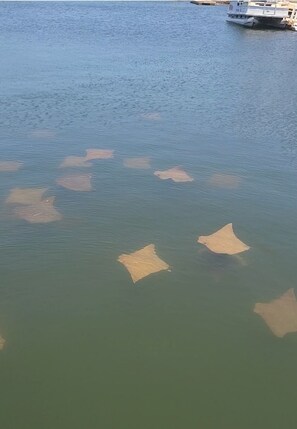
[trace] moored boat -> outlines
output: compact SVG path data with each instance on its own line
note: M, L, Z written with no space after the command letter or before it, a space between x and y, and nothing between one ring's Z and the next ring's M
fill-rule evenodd
M263 26L281 28L286 28L289 14L289 3L278 1L271 2L266 0L264 1L235 1L231 0L228 11L227 21L230 22L248 27Z

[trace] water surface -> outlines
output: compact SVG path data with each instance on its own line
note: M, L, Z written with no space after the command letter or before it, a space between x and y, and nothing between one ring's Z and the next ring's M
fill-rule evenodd
M278 340L252 311L255 303L269 301L296 285L296 143L297 139L296 33L280 31L251 31L225 23L225 7L206 8L184 3L0 3L0 138L1 160L24 161L24 167L16 173L0 173L0 333L8 342L0 354L1 429L139 429L198 429L296 429L296 373L297 333ZM54 195L63 221L44 225L32 225L14 218L4 201L13 187L49 187L48 195ZM89 170L93 175L93 192L72 192L57 186L55 180L64 173L57 167L66 156L79 155L89 148L115 149L114 159L95 162ZM120 254L132 252L154 242L159 255L172 269L148 277L134 286L126 269L116 261ZM198 236L209 234L232 221L236 234L252 248L237 259L212 254L196 242ZM191 183L160 181L152 172L180 165L195 179ZM212 174L231 174L241 178L239 186L231 190L209 185ZM123 158L151 156L152 170L134 170L123 167ZM156 120L149 120L146 115L154 113Z

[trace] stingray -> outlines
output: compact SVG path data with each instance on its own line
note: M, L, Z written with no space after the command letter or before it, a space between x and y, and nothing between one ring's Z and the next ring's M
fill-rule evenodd
M0 350L2 350L4 348L6 341L0 334Z
M56 134L53 130L47 129L36 129L29 133L29 137L31 137L41 139L49 139L54 138Z
M54 204L55 197L50 197L46 199L31 205L25 206L21 206L15 207L14 212L17 217L21 219L25 220L30 223L47 223L62 220L62 215L55 209Z
M79 175L71 175L63 177L60 178L56 180L56 183L65 188L68 189L75 191L90 191L92 190L91 179L92 175L90 174L83 174Z
M234 233L232 223L229 223L219 230L212 234L207 236L201 236L198 238L198 242L205 245L208 249L215 253L225 254L230 255L235 255L251 248L238 239Z
M92 164L88 162L87 163L86 157L73 156L69 156L64 159L64 160L60 165L60 167L88 167L92 166Z
M43 196L48 189L49 188L15 188L11 190L9 195L7 199L6 198L6 203L11 204L29 205L39 203L42 199Z
M191 177L183 170L179 167L174 167L172 168L167 170L161 171L155 171L154 174L155 175L161 179L164 180L170 179L174 181L175 182L192 182L194 179Z
M256 303L254 308L254 312L262 317L265 322L271 330L275 336L282 338L289 333L297 332L297 303L294 291L292 288L287 291L281 297L272 301L268 303Z
M106 159L113 158L114 150L98 149L87 149L86 152L86 158L85 156L86 161L90 160L99 159Z
M118 259L126 268L129 272L131 276L134 283L143 278L149 275L160 271L169 269L169 265L157 256L155 250L155 244L151 244L143 248L130 254L122 254Z
M161 116L160 113L156 112L148 112L150 113L145 113L141 114L141 117L144 119L152 121L157 121L161 120Z
M14 172L20 169L22 165L22 163L21 162L13 161L0 161L0 172Z
M123 163L125 167L135 169L150 169L151 167L150 162L150 158L148 157L138 157L136 158L128 158L124 159Z
M212 186L229 189L234 189L238 187L240 185L241 179L240 177L234 175L230 175L226 174L217 173L213 175L212 175L210 179L209 178L208 183Z

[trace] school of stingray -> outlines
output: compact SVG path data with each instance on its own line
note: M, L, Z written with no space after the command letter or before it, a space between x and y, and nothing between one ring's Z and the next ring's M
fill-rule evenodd
M19 188L11 189L5 202L15 217L32 224L56 222L62 220L62 215L55 206L55 196L47 196L48 188ZM269 302L255 304L253 311L260 316L274 335L281 338L287 334L297 332L297 300L293 289L290 289ZM128 254L121 254L117 261L123 265L131 277L134 284L151 275L163 271L170 271L170 265L158 256L154 244L149 244ZM250 250L249 246L238 238L234 231L232 222L207 235L200 235L197 239L197 243L204 246L212 253L231 257ZM88 149L84 156L67 156L60 165L60 169L75 168L88 168L92 166L94 160L106 160L114 157L114 151L105 149ZM70 191L79 192L87 192L92 191L92 173L82 173L76 174L72 173L63 175L56 179L56 184ZM194 182L193 178L179 166L175 166L166 170L153 172L155 176L162 180L170 180L175 183ZM241 178L235 175L216 173L209 178L208 185L220 188L231 189L237 188L241 182ZM123 167L134 169L151 169L151 159L147 157L137 157L133 158L124 158ZM0 173L8 173L15 172L22 168L23 163L18 161L0 161ZM0 334L0 351L4 348L6 341ZM154 116L154 120L160 119Z

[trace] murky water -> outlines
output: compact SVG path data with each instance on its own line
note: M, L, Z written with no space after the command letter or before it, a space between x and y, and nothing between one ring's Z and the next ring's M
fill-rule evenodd
M0 161L23 161L20 171L0 173L0 335L7 341L0 355L0 389L1 429L136 429L140 428L173 429L295 429L297 420L296 399L297 332L278 339L252 310L256 302L268 302L296 285L296 181L297 177L296 146L297 139L296 34L292 32L246 30L225 23L225 8L200 8L184 3L0 3L0 150ZM12 188L47 187L47 197L55 196L55 206L64 219L48 224L32 224L14 216L12 207L4 203ZM117 260L120 255L138 250L153 242L159 257L170 266L171 271L160 271L134 284L127 270ZM237 257L215 255L197 242L197 236L210 234L231 221L238 237L252 248ZM93 161L89 168L63 169L58 167L66 156L83 156L87 148L114 149L114 158ZM57 178L72 173L92 174L92 192L75 192L57 185ZM179 165L195 180L184 184L160 179L152 173ZM150 157L151 169L134 169L123 166L124 158ZM236 176L226 182L217 175Z

